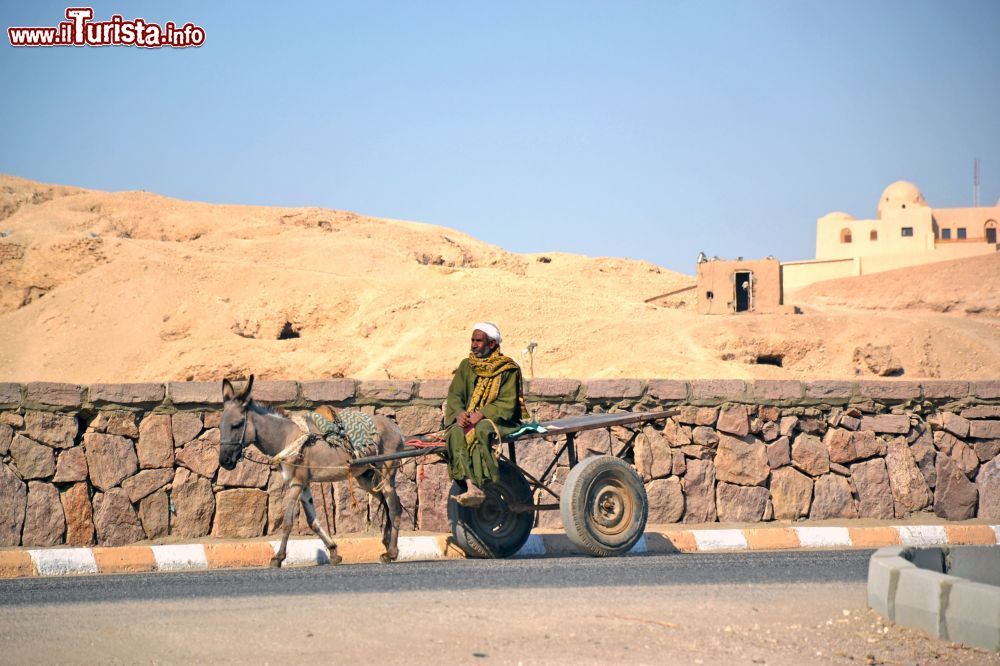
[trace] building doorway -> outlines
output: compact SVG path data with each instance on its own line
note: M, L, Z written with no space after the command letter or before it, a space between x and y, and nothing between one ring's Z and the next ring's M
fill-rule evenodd
M997 244L997 222L991 220L986 223L985 228L985 232L986 242L992 244Z
M745 312L750 310L752 306L752 272L738 271L734 273L735 277L735 301L736 305L735 312Z

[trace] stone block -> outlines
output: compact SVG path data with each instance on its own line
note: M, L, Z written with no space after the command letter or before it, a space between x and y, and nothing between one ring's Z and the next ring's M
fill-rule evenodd
M694 444L710 448L715 448L719 441L719 433L713 428L706 426L695 426L691 433L691 440Z
M60 499L66 521L66 533L64 541L66 545L79 547L90 546L95 544L93 514L88 484L80 482L63 489L60 493Z
M972 420L970 424L969 436L973 438L982 439L1000 439L1000 420Z
M920 471L912 454L904 438L898 438L889 443L885 459L887 469L894 502L894 511L897 518L903 518L928 506L931 502L931 492L923 475Z
M790 464L791 460L790 449L790 442L788 437L781 437L771 443L766 445L766 451L769 466L772 470Z
M260 488L266 488L269 478L269 467L262 463L243 457L237 463L233 470L227 470L223 468L218 468L218 475L217 484L226 487Z
M240 488L218 492L216 498L216 509L212 532L212 537L223 538L252 538L263 534L266 521L267 495L264 491L254 488Z
M0 406L14 407L19 406L22 400L22 388L20 384L16 383L0 382Z
M419 381L417 391L417 397L423 399L446 400L451 383L451 379L426 379Z
M978 459L983 463L988 462L1000 455L1000 439L993 439L991 440L979 440L974 443L973 448Z
M1000 652L1000 593L996 586L961 580L951 585L948 597L948 604L944 614L944 623L947 628L947 640L975 647L993 652Z
M716 476L718 480L746 486L760 486L766 483L769 473L767 454L764 444L752 437L743 440L721 434L715 460Z
M186 404L197 404L218 405L222 404L222 382L169 382L168 387L168 395L173 404L177 405Z
M575 399L580 391L581 385L580 380L568 379L544 378L536 378L529 380L526 391L527 395L537 398L558 398Z
M980 405L962 410L960 414L963 418L970 419L984 419L993 418L1000 419L1000 405Z
M822 380L820 381L812 381L805 383L805 397L810 399L839 404L848 402L851 398L853 394L853 387L851 382L843 381Z
M80 445L72 448L60 451L57 458L56 469L52 481L58 483L62 483L82 481L86 481L88 477L88 468L86 460L84 448Z
M737 402L746 401L749 397L748 384L742 380L696 380L691 382L691 399L699 401Z
M686 381L676 380L654 379L648 381L647 390L647 395L658 400L686 400L688 397L688 385Z
M159 539L167 536L169 532L169 507L170 501L166 490L160 490L142 499L139 503L138 513L141 525L148 539Z
M407 406L396 409L396 421L405 436L422 435L439 432L443 427L443 410L438 407L416 406Z
M219 440L218 429L213 429L200 438L189 443L177 450L175 456L176 464L211 480L219 468L218 451ZM209 433L213 433L215 437L206 437Z
M121 546L144 540L146 536L138 517L124 490L120 488L113 488L104 493L96 494L93 501L94 507L94 522L98 545L103 546Z
M22 546L51 546L63 544L65 531L65 517L58 490L51 484L46 482L32 481L28 483L27 502L22 537Z
M868 606L890 621L894 621L895 615L895 597L899 582L899 575L901 570L917 570L914 564L900 556L907 548L899 546L878 549L869 560L867 584L867 600Z
M752 386L753 396L756 401L774 401L797 400L802 399L804 390L802 382L791 380L754 380Z
M130 404L149 403L158 403L164 400L166 393L164 385L159 383L146 383L112 384L103 383L89 385L89 398L91 402L96 403Z
M196 438L201 434L203 427L202 419L200 413L196 412L177 412L170 416L170 427L174 448L180 447Z
M163 468L165 469L155 469L143 470L123 481L121 486L126 492L131 502L135 503L148 496L172 481L174 474L174 469Z
M25 435L35 441L56 448L62 449L74 447L79 431L79 424L75 416L76 415L35 411L28 411L24 418Z
M858 512L853 500L850 485L845 477L834 474L827 474L816 479L814 487L814 496L810 513L810 518L816 520L840 518L845 519L858 518Z
M879 433L900 434L907 434L910 427L910 420L908 416L904 415L881 414L879 415L867 415L862 417L861 422L861 429Z
M32 382L27 385L26 396L26 401L30 403L55 406L74 407L80 407L84 400L84 389L81 385L47 382Z
M863 381L858 383L859 392L861 396L881 401L888 401L895 402L921 398L921 386L919 382L905 381Z
M0 463L0 546L19 546L23 526L27 500L27 486L8 465Z
M140 467L144 469L161 468L169 468L174 466L174 442L171 427L171 416L166 414L151 414L143 419L139 427L139 437L135 447Z
M442 464L423 464L418 466L417 471L418 501L419 506L418 521L418 529L427 531L450 532L447 516L447 506L449 493L452 483L448 475L447 465Z
M968 397L970 392L970 386L969 382L954 381L923 381L921 385L924 398L929 400L950 399L962 399Z
M978 518L994 521L1000 521L1000 458L994 458L993 460L983 465L980 469L976 479L976 484L979 498L978 511Z
M98 411L88 427L93 431L137 439L139 435L139 430L136 423L137 413L132 411L116 410Z
M974 384L973 391L976 396L983 399L991 399L1000 398L1000 380L984 380L982 381L976 381Z
M859 498L858 507L859 517L887 520L894 518L894 505L888 472L884 460L880 458L870 460L854 464L850 467L852 482Z
M37 479L45 479L51 477L55 471L55 454L52 448L35 442L19 434L15 434L13 438L8 452L11 457L11 461L21 478L26 480Z
M380 401L407 401L413 398L416 384L413 380L370 380L361 382L357 396L362 399Z
M940 412L940 423L942 428L953 435L960 438L964 438L968 436L970 431L970 421L960 416L950 412Z
M803 433L795 437L791 451L792 465L798 469L812 476L820 476L829 472L830 455L826 447L819 438L813 435Z
M13 429L6 424L0 423L0 456L3 456L7 454L13 438Z
M748 411L746 405L737 404L723 406L720 411L716 426L719 431L740 437L747 435L750 431Z
M171 535L186 538L199 538L209 534L215 509L215 499L210 481L184 468L180 468L176 470L172 484L171 497L174 508L174 517L171 522Z
M107 491L116 486L138 470L138 460L131 440L119 436L96 433L86 433L84 437L84 446L89 473L92 485L103 491Z
M769 496L769 492L767 488L756 486L751 487L732 484L720 481L717 485L716 498L718 517L720 522L758 522L762 520Z
M674 476L666 478L654 480L646 486L649 507L648 524L654 524L677 523L683 515L685 506L680 479Z
M943 614L946 600L952 586L960 582L959 578L922 569L918 567L910 568L901 567L898 572L898 582L894 602L895 617L893 621L899 624L920 630L936 638L947 638L943 629L945 625Z
M686 504L683 522L688 523L704 523L717 522L717 513L715 499L715 466L711 460L695 460L687 461L687 470L682 483Z
M594 400L620 400L628 398L637 398L641 396L643 391L642 382L636 379L595 379L587 381L585 391L587 399Z
M968 546L950 547L949 552L949 567L947 573L971 581L997 587L996 594L1000 594L1000 548L991 545L989 546Z
M310 402L329 403L338 403L353 400L356 396L358 381L353 379L337 378L339 379L306 381L300 383L302 398Z
M813 482L811 478L790 467L784 467L772 471L770 481L770 491L775 519L782 520L795 520L808 516L811 508L813 489Z
M283 403L295 401L298 397L298 383L294 381L263 381L255 382L253 387L252 394L254 400L258 402L267 403Z

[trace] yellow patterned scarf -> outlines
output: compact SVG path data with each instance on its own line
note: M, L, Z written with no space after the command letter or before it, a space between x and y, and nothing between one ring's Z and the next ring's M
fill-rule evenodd
M476 384L467 407L468 412L479 411L482 407L491 403L498 397L502 382L501 374L505 371L518 369L517 364L510 358L495 350L488 358L481 359L470 353L469 358L470 366L479 379ZM471 429L466 434L466 441L470 448L475 444L476 439L475 430Z

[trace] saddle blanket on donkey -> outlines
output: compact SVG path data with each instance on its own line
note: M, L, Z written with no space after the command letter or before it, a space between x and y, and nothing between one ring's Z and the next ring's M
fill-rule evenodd
M356 410L344 410L337 412L327 406L321 406L309 414L309 418L326 441L330 444L344 449L355 459L378 454L378 433L374 419L363 412Z

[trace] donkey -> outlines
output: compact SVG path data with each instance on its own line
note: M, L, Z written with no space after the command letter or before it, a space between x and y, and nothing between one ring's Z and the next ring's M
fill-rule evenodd
M280 461L280 468L287 487L282 523L281 546L270 562L271 567L280 567L285 558L288 539L294 523L296 501L300 500L310 527L323 542L328 550L331 564L337 564L343 559L336 552L337 546L323 528L317 517L309 484L313 482L341 481L353 477L363 489L378 499L384 509L383 542L386 551L379 557L384 564L398 558L398 536L402 507L395 486L396 460L377 463L351 470L352 457L345 449L327 443L309 423L312 435L294 459ZM222 385L224 406L220 426L221 439L218 462L225 469L232 470L243 455L246 447L252 444L269 456L275 456L300 439L304 434L294 421L266 407L254 403L251 396L254 379L252 374L242 393L238 394L229 380L224 378ZM391 454L402 450L405 438L396 424L382 416L375 416L375 422L378 436L377 455Z

